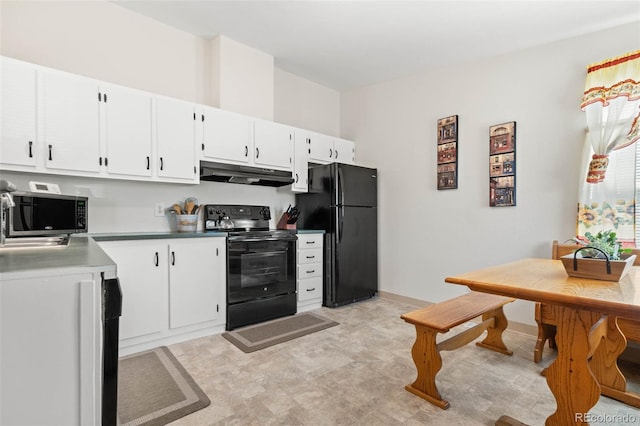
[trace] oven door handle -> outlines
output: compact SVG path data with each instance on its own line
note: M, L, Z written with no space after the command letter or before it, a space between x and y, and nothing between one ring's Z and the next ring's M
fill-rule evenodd
M250 238L244 237L228 237L228 242L250 242L273 241L296 241L298 237L292 237L254 237L256 238L248 237Z

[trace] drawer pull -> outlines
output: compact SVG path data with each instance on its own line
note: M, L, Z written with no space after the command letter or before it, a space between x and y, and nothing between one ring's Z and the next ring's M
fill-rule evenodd
M306 241L306 244L315 244L315 241L311 240L312 241Z
M306 271L308 274L313 273L315 273L315 270L310 270Z
M311 288L309 289L305 290L308 292L315 291L315 288Z
M316 257L314 256L306 256L307 259L313 259Z

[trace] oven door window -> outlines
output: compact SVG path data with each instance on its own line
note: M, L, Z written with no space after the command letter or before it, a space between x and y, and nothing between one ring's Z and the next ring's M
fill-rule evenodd
M295 291L295 241L234 241L229 243L228 250L228 295L229 303L233 303L282 294L290 293Z

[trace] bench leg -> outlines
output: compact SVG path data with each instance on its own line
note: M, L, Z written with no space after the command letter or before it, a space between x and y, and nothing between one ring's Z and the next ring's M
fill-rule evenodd
M416 325L416 340L412 348L412 357L416 366L418 375L416 381L409 385L405 386L406 390L422 398L443 409L449 408L449 401L443 400L436 386L435 379L436 375L440 370L442 366L442 360L439 352L436 346L436 341L437 331L424 326Z
M512 355L513 351L509 350L503 341L502 336L508 325L508 322L502 307L500 307L483 314L483 321L494 317L494 322L493 326L487 329L487 335L482 342L477 342L476 345L488 349L507 355Z
M542 307L541 303L536 303L535 310L535 319L538 326L538 335L534 350L534 363L538 363L541 361L545 344L548 339L549 342L549 347L556 350L555 337L557 329L555 325L548 324L543 322Z

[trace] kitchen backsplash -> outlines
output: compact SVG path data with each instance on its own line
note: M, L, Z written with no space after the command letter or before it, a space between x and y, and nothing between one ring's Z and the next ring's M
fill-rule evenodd
M272 216L270 227L275 228L279 218L289 205L295 203L295 196L286 187L278 188L211 182L203 182L198 185L167 184L92 178L85 178L12 172L2 172L2 178L13 182L20 191L29 191L29 181L49 182L58 184L62 193L70 195L80 195L89 197L88 223L90 233L134 232L163 232L176 230L175 216L168 213L170 207L175 203L183 203L186 197L197 197L199 204L249 204L270 206ZM162 203L167 212L163 217L155 216L156 203ZM203 229L200 222L199 229Z

